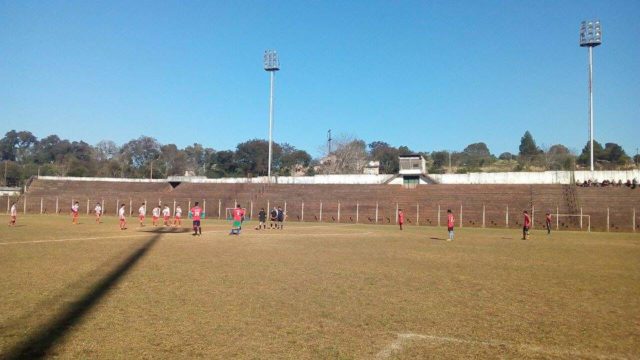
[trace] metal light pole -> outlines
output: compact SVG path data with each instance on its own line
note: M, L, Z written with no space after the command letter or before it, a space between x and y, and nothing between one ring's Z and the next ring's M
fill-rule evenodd
M588 47L589 65L588 71L589 73L589 124L590 158L590 170L594 172L594 168L593 129L593 73L592 69L593 65L593 47L600 45L602 41L601 25L599 20L593 21L582 21L580 29L580 47Z
M272 154L272 140L273 118L273 102L274 90L275 72L279 70L279 62L277 54L275 50L266 50L264 56L264 70L270 73L270 93L269 108L269 142L268 165L268 182L271 183L271 176Z

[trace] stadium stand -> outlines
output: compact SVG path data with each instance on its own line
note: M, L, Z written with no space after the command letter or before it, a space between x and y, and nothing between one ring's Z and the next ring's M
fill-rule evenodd
M458 227L522 227L522 212L525 208L533 214L534 228L544 226L544 215L547 211L554 215L553 226L563 229L580 230L580 217L560 217L556 224L555 213L590 215L591 230L633 231L633 208L640 216L640 191L626 187L586 188L564 185L427 185L411 189L395 185L297 185L234 183L230 184L147 182L48 180L34 179L17 205L21 212L36 213L67 213L73 201L79 201L82 213L90 213L96 202L104 202L105 214L114 215L118 202L126 204L129 211L134 214L140 203L148 202L148 214L153 204L160 203L172 206L177 203L188 206L194 201L201 201L209 218L224 218L226 209L240 203L251 215L263 207L281 206L286 209L289 221L317 221L343 223L396 224L396 208L404 209L408 225L444 225L446 209L451 209L456 217ZM587 219L583 216L582 229L587 230ZM636 230L640 228L640 221L636 217Z

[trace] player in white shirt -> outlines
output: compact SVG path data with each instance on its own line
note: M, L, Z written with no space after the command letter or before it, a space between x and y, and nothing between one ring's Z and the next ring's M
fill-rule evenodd
M160 216L161 211L159 206L157 206L153 208L152 213L152 222L153 226L157 226L157 223Z
M71 208L72 216L72 223L77 225L78 224L79 216L79 202L76 201L72 206Z
M164 226L168 226L170 225L169 221L170 222L171 211L168 206L165 206L162 211L163 219Z
M17 203L13 202L10 209L10 221L8 225L11 226L15 226L17 217L17 209L16 204Z
M139 222L141 227L143 227L146 214L146 204L144 203L142 203L139 209Z
M100 203L97 203L94 209L95 214L96 218L96 223L99 224L101 219L102 211L102 207Z
M126 228L125 206L125 204L124 203L123 203L120 208L118 213L119 217L120 230L125 230Z
M181 205L177 205L175 210L174 219L174 223L173 225L177 227L177 226L181 226L181 222L182 210L180 206Z

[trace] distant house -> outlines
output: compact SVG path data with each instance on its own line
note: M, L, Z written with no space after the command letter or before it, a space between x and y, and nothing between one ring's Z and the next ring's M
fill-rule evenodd
M379 161L370 161L364 166L363 171L364 174L375 175L379 175L380 163Z

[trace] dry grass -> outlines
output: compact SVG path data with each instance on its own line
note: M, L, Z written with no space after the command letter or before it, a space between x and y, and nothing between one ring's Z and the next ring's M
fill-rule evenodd
M203 237L194 237L187 233L163 234L141 231L135 226L119 232L114 217L97 226L88 218L75 227L63 216L21 216L17 228L0 227L0 290L0 353L7 357L40 352L64 358L235 358L344 359L359 358L640 358L640 236L633 234L580 233L564 232L550 235L534 230L531 241L520 241L517 230L457 229L455 242L444 242L446 230L430 227L410 227L402 232L391 226L317 224L289 224L285 230L256 231L247 226L240 237L227 236L229 224L205 220Z

